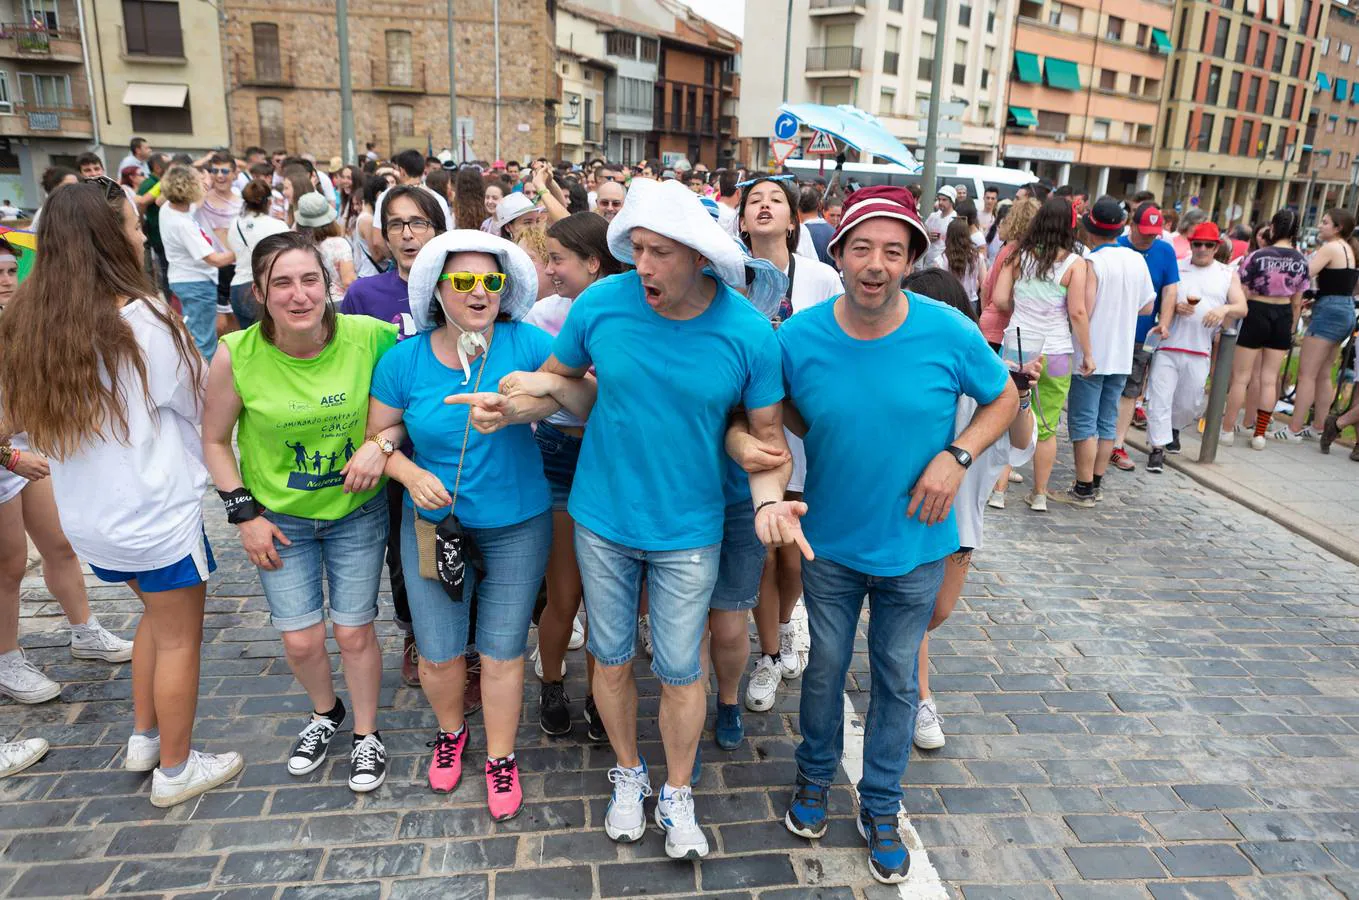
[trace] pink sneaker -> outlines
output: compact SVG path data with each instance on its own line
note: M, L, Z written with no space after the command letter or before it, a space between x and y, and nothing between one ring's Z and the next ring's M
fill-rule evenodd
M511 819L519 813L523 799L516 759L496 761L488 759L486 765L486 777L488 793L488 806L493 819L499 821Z
M466 745L468 732L465 723L460 734L456 736L439 730L435 741L426 744L434 750L428 773L430 787L434 792L445 793L453 791L459 783L462 770L462 755Z

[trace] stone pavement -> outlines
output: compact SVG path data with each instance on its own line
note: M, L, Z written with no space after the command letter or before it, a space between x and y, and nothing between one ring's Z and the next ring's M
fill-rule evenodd
M1314 440L1296 444L1269 439L1261 452L1249 448L1249 434L1238 435L1233 446L1220 446L1213 464L1199 464L1200 435L1188 429L1181 434L1183 454L1166 456L1167 466L1181 470L1191 478L1267 516L1350 561L1359 564L1359 464L1349 458L1350 446L1334 445L1329 455L1321 455ZM1144 453L1148 450L1145 431L1130 430L1129 443ZM1285 420L1276 416L1276 424ZM1146 461L1138 457L1139 466Z
M957 611L934 639L934 685L949 738L945 749L915 757L907 777L906 807L951 895L969 900L1239 898L1262 900L1359 897L1359 569L1171 470L1160 477L1112 472L1105 501L1096 509L1029 513L1013 488L1011 509L989 516L987 541ZM148 780L119 770L129 719L127 668L71 661L57 611L35 579L26 583L22 641L34 661L67 685L60 701L36 707L0 705L0 734L45 737L55 745L45 762L0 783L0 895L201 898L538 898L693 894L762 900L926 896L878 887L867 878L847 787L835 791L829 835L814 847L787 834L781 826L797 726L795 685L786 689L772 713L746 715L749 737L742 749L725 755L706 738L698 807L715 849L702 863L670 863L654 827L638 845L614 846L601 832L609 752L573 738L552 742L536 729L536 692L526 705L520 752L528 803L518 819L492 826L484 811L481 779L472 774L452 797L431 795L419 778L433 721L420 694L398 684L398 637L386 615L379 628L388 652L381 730L394 758L388 784L361 798L348 791L341 759L304 778L290 778L282 763L307 704L288 673L257 586L212 499L207 518L222 567L211 584L197 740L211 749L240 748L249 762L240 780L175 810L157 811L147 803ZM124 631L134 623L138 603L120 588L98 587L95 605L103 622ZM648 675L640 682L644 752L657 762L657 684ZM855 709L867 706L868 667L861 651L845 688ZM571 695L582 693L579 653L571 655ZM473 719L472 760L482 736Z

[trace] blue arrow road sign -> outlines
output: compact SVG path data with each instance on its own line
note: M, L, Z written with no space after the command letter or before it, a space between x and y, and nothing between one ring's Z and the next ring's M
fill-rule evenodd
M775 137L781 140L788 140L793 138L797 134L799 126L798 120L790 114L785 112L780 114L775 120L773 131Z

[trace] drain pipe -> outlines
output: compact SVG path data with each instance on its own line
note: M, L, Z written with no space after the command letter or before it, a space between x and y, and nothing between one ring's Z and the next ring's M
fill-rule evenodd
M81 49L87 84L87 93L89 102L91 119L93 130L94 151L102 156L102 144L94 92L88 45L86 38L87 33L84 12L83 0L75 0L77 14L81 35Z

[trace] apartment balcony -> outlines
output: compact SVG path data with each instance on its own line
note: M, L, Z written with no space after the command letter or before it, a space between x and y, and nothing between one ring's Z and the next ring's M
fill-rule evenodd
M381 92L410 93L424 93L426 88L424 63L414 64L407 61L396 61L373 59L370 64L372 89Z
M867 12L867 0L810 0L809 9L809 14L814 17L827 18L837 16L864 16Z
M862 48L849 45L836 46L806 47L806 77L857 77L860 73L862 58Z
M252 59L245 56L236 56L234 68L235 82L239 86L260 87L273 87L277 86L290 87L295 86L294 69L294 56L290 54L282 57L271 58L256 56Z
M89 106L59 106L40 104L15 103L13 115L0 115L0 137L18 137L63 138L87 140L94 136Z
M58 62L83 63L80 33L76 27L67 27L52 29L17 23L0 23L0 57L30 60L35 59Z
M718 123L719 131L719 135L730 136L734 136L737 130L737 120L736 116L730 115L721 115Z
M736 73L730 71L724 70L720 72L720 83L721 89L725 92L734 92L736 85Z

